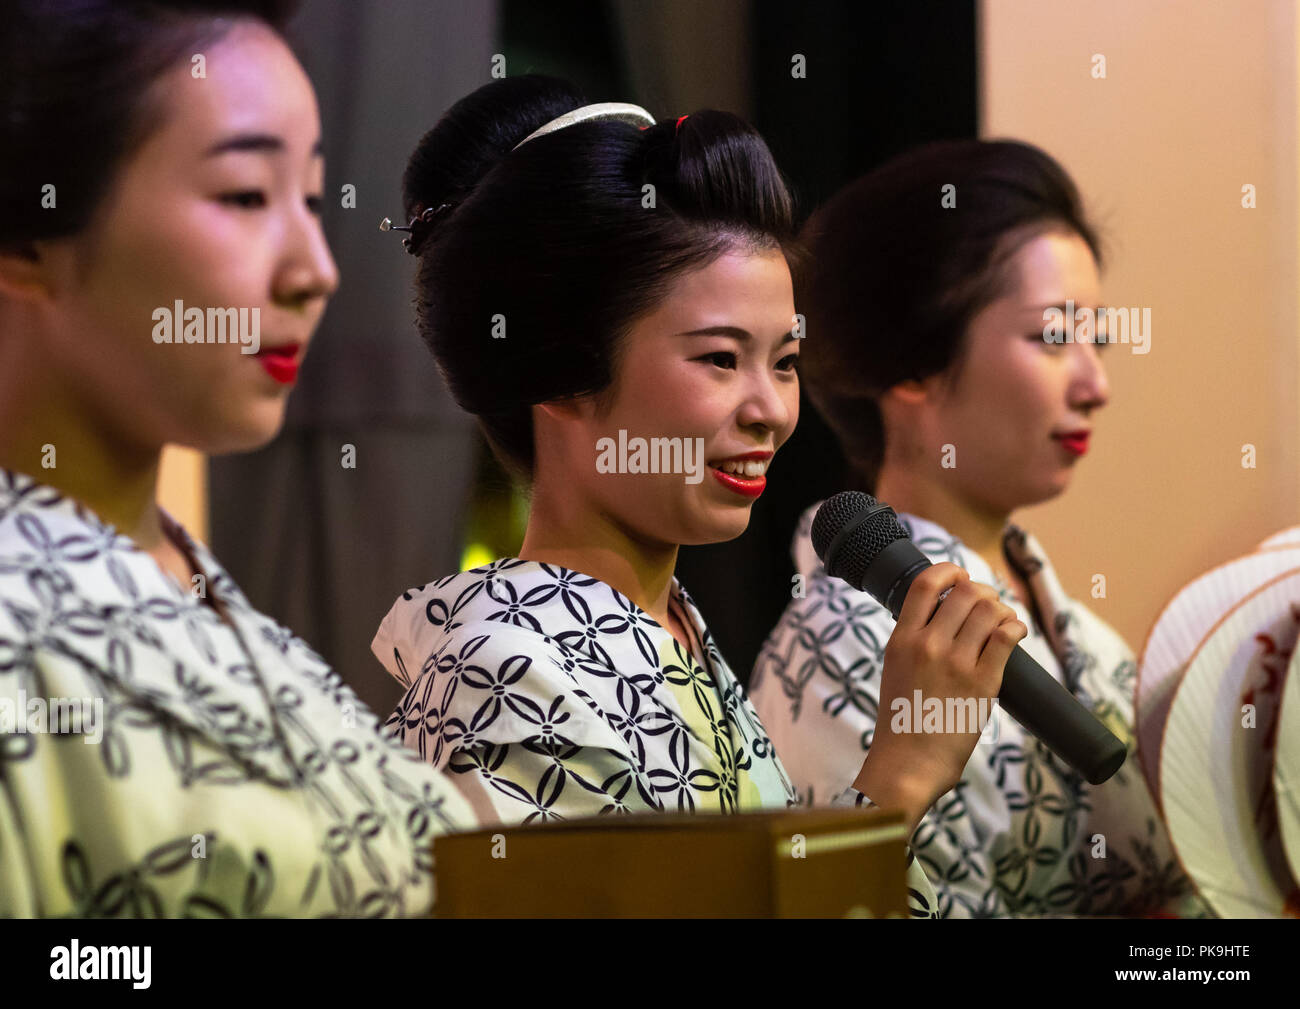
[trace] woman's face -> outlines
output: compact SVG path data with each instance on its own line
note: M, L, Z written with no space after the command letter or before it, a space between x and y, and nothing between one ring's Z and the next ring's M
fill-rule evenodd
M753 254L737 250L678 278L660 305L633 324L618 354L615 379L594 410L584 412L572 453L574 476L600 511L636 539L666 545L711 543L735 538L747 527L751 507L766 485L763 473L774 452L789 438L798 420L797 338L791 333L795 322L791 276L783 253L773 250ZM646 446L645 458L662 472L635 472L637 438Z
M268 441L278 430L296 371L338 277L319 220L323 180L319 119L313 89L294 56L274 32L257 22L241 21L204 51L206 76L194 77L189 58L154 83L162 118L151 134L128 158L92 222L74 238L41 244L53 282L41 335L47 360L88 421L147 451L173 441L211 452L246 450ZM189 308L202 312L202 322L184 331ZM242 328L234 314L209 310L245 309Z
M944 482L953 481L961 497L986 510L1008 515L1015 508L1047 500L1066 490L1075 467L1090 446L1085 433L1091 431L1094 412L1108 402L1109 390L1102 361L1103 344L1091 341L1052 343L1044 338L1044 310L1055 305L1064 313L1067 302L1094 310L1101 303L1098 270L1088 245L1074 233L1049 232L1025 241L1007 264L1012 281L1005 294L981 310L968 327L964 361L951 388L934 385L939 391L922 412L928 450ZM952 445L951 468L942 468L943 445Z

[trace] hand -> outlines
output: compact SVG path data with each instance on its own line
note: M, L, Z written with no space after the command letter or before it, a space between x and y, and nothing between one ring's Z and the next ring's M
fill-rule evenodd
M957 725L944 724L940 733L894 732L895 698L902 698L907 730L913 729L912 712L917 689L923 699L938 698L944 705L945 716L954 709L945 699L959 699L966 714L974 701L975 712L993 710L990 701L999 692L1004 668L1016 644L1028 635L1028 630L992 587L971 581L968 572L952 563L940 563L923 570L910 586L894 630L885 648L874 740L854 786L878 805L902 807L907 815L910 832L930 806L959 781L983 727L972 717L959 733Z

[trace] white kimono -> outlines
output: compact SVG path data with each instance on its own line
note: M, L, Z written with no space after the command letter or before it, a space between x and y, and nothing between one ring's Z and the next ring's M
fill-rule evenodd
M1079 603L1067 598L1036 539L1010 524L1002 542L1008 560L1027 582L1040 622L981 557L933 522L905 513L898 518L920 550L934 562L948 561L966 569L974 581L993 586L1031 632L1020 645L1130 746L1126 764L1107 783L1092 787L997 706L956 788L943 795L922 819L911 843L937 891L939 917L1137 914L1147 912L1202 916L1209 913L1178 864L1138 764L1131 700L1136 667L1131 651L1117 633ZM761 650L750 686L751 697L802 794L812 797L839 792L856 774L875 731L883 653L896 621L870 595L826 574L811 545L810 530L816 504L804 513L792 546L797 569L804 577L806 596L794 599Z
M419 915L432 907L431 839L447 829L475 826L470 808L448 781L378 732L377 720L328 666L289 631L254 610L212 555L172 523L172 535L191 553L207 577L206 593L223 604L234 626L165 573L150 556L72 500L26 476L0 470L0 916L254 916Z
M715 645L700 613L674 578L671 603L693 639L691 652L630 599L593 577L553 565L505 558L403 593L382 622L372 647L391 674L409 689L387 722L392 732L425 760L460 775L460 787L483 822L523 823L602 814L666 811L725 813L797 804L793 787L757 715ZM934 891L908 854L909 906L914 917L933 917ZM864 805L868 801L850 789L852 776L836 803Z

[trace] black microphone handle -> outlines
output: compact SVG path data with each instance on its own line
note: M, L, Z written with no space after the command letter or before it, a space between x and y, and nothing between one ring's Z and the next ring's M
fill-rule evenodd
M1116 773L1126 759L1126 746L1094 714L1017 644L1006 664L998 700L1003 709L1033 735L1042 741L1059 757L1082 774L1088 782L1095 785L1103 783Z
M1126 758L1126 746L1080 702L1017 644L1005 667L999 696L1000 707L1093 785L1102 783L1115 774ZM880 551L864 573L859 590L865 590L882 603L897 621L907 592L916 576L932 563L910 539L897 539ZM826 568L829 574L844 577L834 569L839 538L828 547Z

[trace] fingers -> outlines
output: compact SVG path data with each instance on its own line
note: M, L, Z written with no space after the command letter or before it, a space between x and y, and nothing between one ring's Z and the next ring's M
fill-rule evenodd
M964 582L969 582L969 574L962 568L949 562L932 565L917 575L908 590L897 620L897 627L906 631L917 631L926 626L939 603L939 597L942 592Z
M966 612L966 616L954 638L953 657L966 668L973 668L978 660L992 631L1001 624L1016 619L1016 613L1011 607L1001 602L996 590L986 585L971 582L970 586L975 600ZM940 614L954 601L955 591L940 605Z
M999 624L991 633L976 666L977 678L991 696L999 693L1005 667L1015 646L1029 634L1025 624L1017 619L1011 619Z
M959 633L980 604L986 604L979 610L980 618L987 621L984 631L990 630L1000 621L989 619L999 606L997 590L988 585L967 580L956 585L940 604L937 612L930 622L928 630L940 641L946 645L958 639ZM970 653L972 667L983 643L982 636L977 645Z
M971 582L968 573L956 565L944 562L923 570L910 586L893 633L886 645L881 676L881 707L892 711L898 697L910 704L917 691L925 698L955 699L965 704L998 695L1005 667L1013 649L1029 632L991 586ZM883 718L871 747L926 787L939 789L938 795L959 780L983 727L978 717L976 723L927 734L887 731ZM950 590L940 605L939 596L946 590Z

